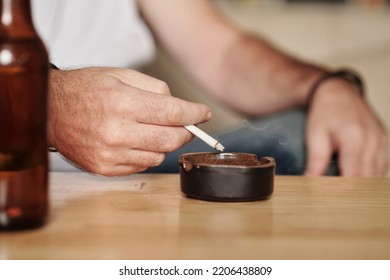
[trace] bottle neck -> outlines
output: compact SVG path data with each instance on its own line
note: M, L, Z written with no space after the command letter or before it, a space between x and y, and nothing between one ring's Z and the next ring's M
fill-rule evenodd
M0 0L0 27L2 31L10 36L27 37L34 35L36 33L33 25L31 13L30 0Z

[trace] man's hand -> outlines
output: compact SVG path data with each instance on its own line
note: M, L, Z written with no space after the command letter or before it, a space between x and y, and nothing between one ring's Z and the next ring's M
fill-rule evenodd
M84 68L79 70L65 71L52 70L50 78L49 117L49 143L57 149L61 154L80 167L91 172L107 176L125 175L143 171L149 167L161 164L165 157L165 153L175 150L192 140L193 136L181 126L205 122L211 118L211 110L205 105L187 102L171 96L168 86L164 82L129 69L109 68Z
M322 84L317 90L310 108L307 127L307 135L308 161L306 175L321 175L325 173L329 165L330 160L333 153L337 153L339 158L339 168L342 176L355 176L372 177L385 175L388 167L389 154L388 151L388 140L383 127L367 104L359 94L356 87L350 83L341 79L330 79Z

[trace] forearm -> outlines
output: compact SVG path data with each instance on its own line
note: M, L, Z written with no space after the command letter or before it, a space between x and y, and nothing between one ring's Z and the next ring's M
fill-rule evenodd
M219 67L220 76L218 86L214 85L208 85L207 79L203 81L206 87L212 89L211 92L228 105L242 113L253 115L260 115L267 114L282 110L287 108L306 105L307 96L312 86L326 70L317 66L305 63L289 56L275 48L265 41L257 37L245 34L240 34L237 38L226 50L222 55L225 57Z
M160 45L190 76L223 102L229 106L243 113L255 115L266 114L294 106L304 105L311 87L324 71L320 68L303 63L286 55L261 39L250 35L242 31L229 21L212 5L207 1L195 0L189 1L169 0L171 1L141 0L139 4L143 15L154 33L157 40Z

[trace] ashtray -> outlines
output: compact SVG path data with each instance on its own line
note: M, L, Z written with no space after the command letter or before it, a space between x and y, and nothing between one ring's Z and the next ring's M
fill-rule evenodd
M275 161L272 157L262 157L258 159L256 155L245 153L187 153L181 155L179 159L180 173L180 182L181 190L187 197L209 201L236 202L252 201L265 199L272 195L274 187Z

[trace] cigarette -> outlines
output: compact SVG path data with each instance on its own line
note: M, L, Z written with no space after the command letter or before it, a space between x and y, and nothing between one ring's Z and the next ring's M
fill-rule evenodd
M223 152L225 148L222 144L212 137L194 125L187 125L183 127L185 128L193 134L202 140L210 146L219 151Z

